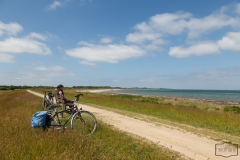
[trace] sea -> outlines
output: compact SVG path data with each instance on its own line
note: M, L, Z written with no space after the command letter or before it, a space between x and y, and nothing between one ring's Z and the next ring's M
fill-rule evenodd
M219 101L232 102L236 102L240 103L240 90L203 90L183 89L161 89L163 88L158 89L140 88L132 88L128 89L111 90L110 93L121 94L141 95L143 96L156 96L174 98L179 98L194 99L198 99L210 101Z

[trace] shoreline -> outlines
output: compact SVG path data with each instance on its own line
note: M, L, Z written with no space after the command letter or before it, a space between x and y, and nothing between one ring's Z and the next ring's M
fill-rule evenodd
M240 106L240 101L228 100L209 99L201 98L195 98L179 97L169 96L147 95L140 94L128 93L118 93L114 91L123 90L125 89L95 89L91 90L91 89L89 90L80 90L83 92L99 93L112 94L122 94L133 95L147 97L161 98L174 99L184 100L191 101L196 101L209 102L225 105L231 105Z

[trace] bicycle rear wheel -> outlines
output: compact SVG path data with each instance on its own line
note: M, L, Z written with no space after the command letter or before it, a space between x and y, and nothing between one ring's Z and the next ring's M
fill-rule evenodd
M41 110L44 111L46 109L48 109L46 108L52 104L48 101L44 100L42 103Z
M97 127L97 121L94 115L91 113L87 111L79 111L74 114L71 122L72 128L74 130L79 134L84 136L86 135L90 135L94 133Z

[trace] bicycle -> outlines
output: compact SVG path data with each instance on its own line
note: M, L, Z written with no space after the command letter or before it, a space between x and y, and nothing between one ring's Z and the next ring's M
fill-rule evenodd
M46 108L51 105L53 105L53 102L54 94L52 94L52 91L48 91L40 90L40 92L44 92L44 97L43 97L41 109L42 111ZM46 95L47 91L48 93L48 98Z
M69 128L77 132L79 135L88 136L92 134L96 131L97 125L97 121L95 117L92 113L88 111L82 110L82 108L79 109L77 104L76 103L83 94L79 94L75 96L76 98L71 102L73 102L73 106L72 106L67 109L66 109L59 111L56 110L53 114L52 110L57 108L59 106L55 105L52 105L48 106L49 110L47 113L47 117L46 124L44 127L39 127L33 128L35 136L36 135L37 136L42 133L45 133L51 130L53 130L57 131L62 130L64 131ZM63 118L60 117L60 115L64 114L65 112L67 116ZM69 119L70 120L70 124L68 127L67 124L69 124Z

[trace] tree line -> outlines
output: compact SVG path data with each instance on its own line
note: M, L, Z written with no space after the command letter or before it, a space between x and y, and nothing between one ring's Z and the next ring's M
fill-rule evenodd
M18 85L0 85L0 90L11 90L22 89L37 88L53 88L53 86L34 86L22 85L24 86Z

